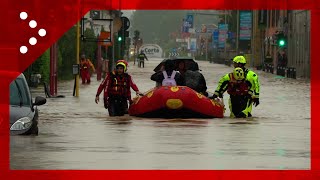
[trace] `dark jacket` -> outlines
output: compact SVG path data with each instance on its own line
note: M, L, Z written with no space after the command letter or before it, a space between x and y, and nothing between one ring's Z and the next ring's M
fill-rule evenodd
M184 74L184 78L183 76L185 86L187 86L196 91L199 93L206 94L207 87L206 85L206 81L204 77L201 73L197 71L187 70Z
M138 55L138 59L144 61L144 59L148 60L148 59L145 53L139 53Z

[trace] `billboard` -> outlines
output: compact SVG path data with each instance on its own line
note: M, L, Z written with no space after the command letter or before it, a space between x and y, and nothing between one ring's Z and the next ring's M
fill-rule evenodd
M195 52L196 50L196 38L190 38L190 43L188 45L189 50L190 48L190 51Z
M215 29L212 34L213 35L212 39L213 39L212 43L212 47L215 48L217 48L219 37L219 30L217 29Z
M193 14L187 14L186 18L184 19L183 20L182 28L182 32L188 33L190 28L193 28L193 21L194 17L193 19Z
M163 51L161 47L159 45L155 44L144 44L146 45L142 45L139 49L139 53L142 49L148 58L151 57L161 58L162 56Z
M240 11L240 27L239 25L240 30L239 35L239 40L251 40L252 23L252 12L250 11Z
M193 21L194 17L193 19L193 14L187 14L186 19L187 24L188 22L188 27L191 28L193 28L193 23L194 19Z
M228 28L228 24L219 24L218 27L219 32L218 35L218 46L219 48L223 48L225 47L225 43L227 36Z

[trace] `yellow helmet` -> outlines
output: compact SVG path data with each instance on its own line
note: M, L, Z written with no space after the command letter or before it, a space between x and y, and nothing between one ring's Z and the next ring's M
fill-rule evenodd
M242 68L238 67L233 70L233 75L236 81L237 80L243 80L244 78L244 72Z
M233 58L233 62L235 63L239 63L246 64L246 60L244 56L237 56Z
M125 73L127 69L127 68L126 64L123 62L118 62L116 66L116 67L119 66L123 66L124 70Z

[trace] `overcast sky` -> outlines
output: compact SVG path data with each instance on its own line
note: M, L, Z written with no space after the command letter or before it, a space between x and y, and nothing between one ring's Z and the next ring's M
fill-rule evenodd
M121 16L125 16L129 18L130 18L131 14L132 16L133 10L123 10L122 13L123 11L123 15Z

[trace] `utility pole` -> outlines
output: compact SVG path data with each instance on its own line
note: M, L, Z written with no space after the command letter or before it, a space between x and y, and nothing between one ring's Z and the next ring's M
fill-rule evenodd
M206 34L206 61L208 61L208 36Z
M224 37L225 40L224 45L224 49L225 61L227 61L227 55L226 51L227 47L226 49L227 41L227 37L226 39L227 35L227 31L225 34L225 39ZM227 19L226 21L227 17L226 15L227 11L225 9L225 17L224 18L225 26L227 26Z
M250 67L253 67L254 63L253 60L254 62L255 46L255 36L256 32L255 25L256 24L255 21L255 12L253 9L252 12L251 17L252 21L251 40L250 50L251 52Z
M102 64L102 59L101 61L102 56L101 47L102 49L101 42L97 42L97 48L98 46L97 51L97 66L96 71L97 77L97 81L100 81L102 77L101 73L103 72L101 72Z
M50 51L50 94L51 96L55 96L57 93L57 43L55 43L51 46Z
M77 31L76 38L76 64L78 64L79 66L80 62L79 56L80 54L80 23L78 20L76 27L76 33ZM79 72L76 76L76 97L79 97Z
M236 40L236 50L237 56L239 53L239 18L240 20L239 14L239 10L237 10L237 25Z

